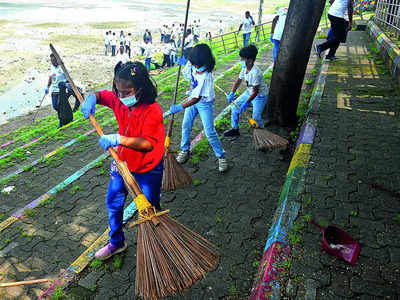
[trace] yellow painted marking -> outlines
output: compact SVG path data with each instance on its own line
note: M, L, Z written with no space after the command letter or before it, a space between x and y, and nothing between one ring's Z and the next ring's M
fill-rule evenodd
M81 272L88 264L94 257L95 252L103 247L108 243L109 239L109 238L108 234L110 230L109 226L108 228L91 246L87 249L71 264L70 269L72 269L77 274Z
M349 98L345 98L338 96L337 99L337 108L341 109L345 109L352 110L350 103L350 99Z
M358 111L363 112L369 112L382 114L386 115L395 116L395 112L381 111L374 110L370 110L358 109Z
M18 220L20 219L17 218L12 216L8 218L7 219L0 223L0 232L2 231Z
M290 174L294 167L306 167L310 157L311 148L311 144L302 144L304 143L300 144L295 153L292 159L288 170L287 175Z
M59 151L64 148L66 147L64 146L62 146L58 148L49 153L44 156L46 159L54 155Z

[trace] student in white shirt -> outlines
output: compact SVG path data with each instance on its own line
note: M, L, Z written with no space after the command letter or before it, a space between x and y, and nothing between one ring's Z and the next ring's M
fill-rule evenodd
M153 53L152 43L151 45L150 40L150 39L147 38L145 41L144 53L143 53L145 60L145 66L148 72L150 71L151 67L151 61Z
M280 43L280 42L283 32L286 20L288 9L287 7L283 8L279 8L277 12L277 16L275 16L272 22L271 31L270 41L274 44L273 53L273 62L275 63Z
M246 11L245 14L245 18L242 23L239 27L238 32L239 33L243 26L243 46L245 47L247 46L250 39L252 25L255 25L255 23L249 11Z
M131 37L131 33L128 33L127 38L126 36L125 53L128 54L129 60L131 57L131 43L132 39Z
M117 38L115 34L115 33L114 31L111 38L111 42L110 42L111 44L112 56L115 56L116 54Z
M170 54L171 56L171 43L169 42L164 42L163 49L162 48L163 58L163 62L161 68L164 68L165 66L170 67L171 65Z
M122 64L125 64L130 61L128 54L125 52L125 48L123 44L121 43L120 42L120 47L118 51L117 50L116 59L116 64L119 64L117 63L122 62Z
M321 58L321 53L329 48L329 51L326 57L327 59L332 60L338 59L335 55L338 48L341 42L343 43L346 41L347 33L352 27L353 7L353 0L335 0L330 8L328 12L328 17L330 21L331 25L332 33L332 38L324 43L319 45L315 45L315 50L319 58ZM346 16L347 11L349 21L347 23Z
M108 52L110 45L110 39L109 32L107 31L104 37L105 51L105 56L109 55L108 54Z
M267 100L267 87L265 83L263 74L259 67L254 64L258 51L254 45L249 45L249 46L242 48L239 53L241 60L242 69L237 80L236 79L231 92L226 99L229 103L233 101L235 96L235 93L242 81L245 80L247 85L246 91L241 95L238 98L235 102L241 109L237 109L235 105L231 110L231 129L224 132L224 136L239 136L239 117L247 108L250 103L253 105L253 110L252 117L258 124L262 128L264 128L264 124L262 118L262 113Z
M190 135L196 116L199 115L201 119L207 139L213 149L215 154L218 159L218 168L220 172L225 172L228 168L228 164L225 157L225 153L217 134L214 125L213 106L215 99L214 86L212 74L215 64L215 60L209 47L205 44L197 44L192 50L189 55L189 61L192 65L191 78L191 92L188 100L182 104L178 104L170 106L170 112L174 114L184 111L184 117L182 125L181 151L176 158L179 163L184 163L189 159L190 141Z
M222 35L224 33L224 29L222 20L220 20L219 25L219 35Z

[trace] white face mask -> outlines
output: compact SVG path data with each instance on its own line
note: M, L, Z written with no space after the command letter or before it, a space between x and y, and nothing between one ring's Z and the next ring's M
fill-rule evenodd
M130 107L134 105L139 101L137 100L135 95L131 95L133 96L129 96L124 98L120 98L120 101L125 105L129 107Z
M199 68L197 68L193 66L194 71L199 72L199 73L205 71L206 70L206 66L203 66Z

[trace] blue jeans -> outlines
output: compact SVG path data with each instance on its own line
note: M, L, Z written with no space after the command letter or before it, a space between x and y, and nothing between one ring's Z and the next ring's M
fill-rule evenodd
M264 128L264 124L262 118L262 113L265 105L267 101L267 96L256 96L251 102L252 106L253 104L253 109L252 118L258 123L261 128ZM231 124L232 128L237 129L239 128L239 110L235 107L237 106L232 106L231 115ZM239 107L250 97L250 93L246 90L235 102Z
M111 244L117 247L123 247L125 238L122 227L123 223L123 213L125 201L128 192L125 187L123 179L116 169L115 164L113 160L110 170L110 174L111 176L108 189L106 203L109 219L110 232L109 233ZM160 210L160 197L163 173L163 159L155 168L145 173L136 173L132 172L143 193L149 202L159 210Z
M243 45L245 48L248 44L250 39L251 32L247 33L244 33L243 36Z
M184 151L188 151L190 148L190 136L194 121L197 115L199 114L204 128L205 134L209 143L213 149L215 154L217 158L223 157L225 152L221 144L217 134L214 126L213 111L213 102L197 102L197 103L185 109L183 122L182 123L182 132L181 149Z
M116 46L112 45L114 46L111 46L112 56L115 56L116 54Z
M145 66L148 72L151 70L151 58L145 58Z
M105 56L109 55L108 54L109 45L107 44L105 44Z
M274 48L273 49L273 62L275 63L279 47L280 43L280 41L275 39L273 39Z

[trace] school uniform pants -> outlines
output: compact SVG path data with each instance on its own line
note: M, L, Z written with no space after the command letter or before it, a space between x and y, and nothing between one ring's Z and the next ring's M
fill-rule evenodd
M171 65L170 59L170 55L164 54L163 55L163 62L161 67L164 68L165 64L168 67L172 66Z
M115 54L116 50L116 46L113 45L111 46L112 50L112 56L115 56L116 52Z
M52 102L52 106L54 110L58 111L58 100L59 94L58 92L54 93L54 91L51 95Z
M151 58L145 58L145 66L148 72L151 70Z
M272 39L274 45L273 50L273 62L275 63L279 47L280 43L280 40Z
M243 45L245 48L248 44L250 39L251 32L247 33L243 33Z
M131 50L130 46L126 45L125 46L125 52L128 53L129 58L131 58Z
M324 43L319 45L321 52L325 51L325 50L329 49L328 55L326 56L331 57L335 56L337 50L341 42L344 43L346 40L347 36L347 32L348 22L343 18L339 18L328 14L328 18L329 18L331 24L332 34L332 38L327 41Z
M225 152L221 144L217 134L214 126L213 107L213 101L211 102L199 102L185 109L184 113L184 117L182 125L182 130L181 149L184 151L190 151L190 136L194 121L197 115L199 114L203 125L204 131L208 141L212 148L217 158L223 157Z
M109 44L105 44L105 56L109 55L108 54Z
M109 225L110 229L109 234L111 244L117 247L123 247L125 238L122 227L123 223L123 213L125 201L128 192L125 187L123 179L118 172L114 160L111 165L110 172L111 176L108 189L106 203L109 219ZM153 169L144 173L138 173L132 172L133 175L146 198L157 210L161 210L160 203L160 197L164 165L163 160Z
M252 118L258 123L261 128L264 128L264 124L262 118L262 113L264 109L265 105L267 101L267 96L256 96L251 102L253 109ZM232 128L237 129L239 128L239 109L235 107L237 106L232 105L231 112L231 124ZM235 102L239 107L245 103L250 96L250 92L246 90Z

